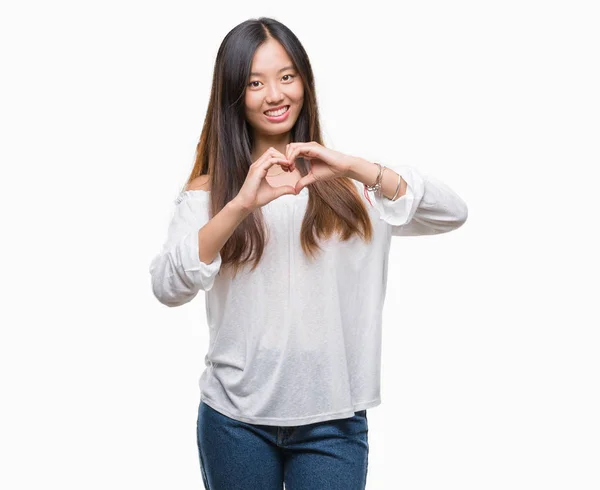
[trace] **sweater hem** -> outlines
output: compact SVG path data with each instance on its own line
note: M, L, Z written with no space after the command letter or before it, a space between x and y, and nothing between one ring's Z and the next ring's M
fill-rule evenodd
M355 415L355 412L375 407L381 404L381 397L365 402L354 404L352 408L340 411L304 417L292 418L260 417L248 417L238 413L234 413L220 406L209 398L203 393L201 393L201 401L205 403L215 410L228 417L239 421L252 424L263 425L290 426L304 425L338 419L349 418Z

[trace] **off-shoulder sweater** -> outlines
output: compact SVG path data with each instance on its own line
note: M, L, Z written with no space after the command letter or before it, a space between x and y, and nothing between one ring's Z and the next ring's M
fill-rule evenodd
M373 240L367 243L357 235L344 242L336 236L319 242L322 250L313 261L304 255L300 241L300 231L309 196L309 186L296 195L284 195L262 207L269 235L261 261L254 271L242 269L235 278L221 264L220 252L210 264L199 259L198 231L209 219L209 192L201 190L182 191L175 200L175 208L162 249L150 262L152 292L162 304L173 307L190 302L201 291L205 292L206 318L209 330L209 345L204 359L205 367L199 379L201 400L223 414L243 422L279 426L294 426L354 416L354 412L380 405L382 313L386 290L390 244L394 237L441 234L459 228L467 220L467 205L448 185L407 165L387 165L407 182L406 194L394 201L369 190L365 197L363 183L353 180L369 213L373 227Z

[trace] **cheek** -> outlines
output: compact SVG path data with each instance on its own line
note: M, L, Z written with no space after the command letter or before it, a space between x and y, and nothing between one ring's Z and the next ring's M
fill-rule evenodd
M257 101L251 94L247 94L245 97L245 108L247 114L250 113L258 111L260 108L260 102Z
M303 100L303 87L299 83L299 87L292 93L290 95L297 104L302 104Z

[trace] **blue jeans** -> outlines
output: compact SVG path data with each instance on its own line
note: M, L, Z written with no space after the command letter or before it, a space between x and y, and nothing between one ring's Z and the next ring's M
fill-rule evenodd
M198 412L197 429L197 439L201 470L204 486L208 490L282 490L284 481L286 490L364 490L366 485L369 447L368 442L368 427L366 410L355 412L353 417L289 427L250 424L236 420L222 414L201 401Z

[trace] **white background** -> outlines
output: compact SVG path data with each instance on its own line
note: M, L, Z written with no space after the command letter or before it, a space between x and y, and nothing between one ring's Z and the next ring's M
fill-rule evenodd
M206 110L216 50L229 30L249 17L272 16L292 29L306 48L314 70L326 146L379 162L403 162L444 181L468 203L469 217L464 227L442 236L393 238L384 321L382 405L368 410L370 448L368 490L600 489L600 436L597 199L600 122L599 18L592 1L471 1L369 2L360 4L313 2L162 2L121 0L97 2L7 2L0 9L1 90L2 316L0 351L2 382L0 487L7 489L201 489L195 430L199 392L197 384L208 342L203 293L186 306L168 309L152 296L148 266L164 240L175 197L189 174Z

